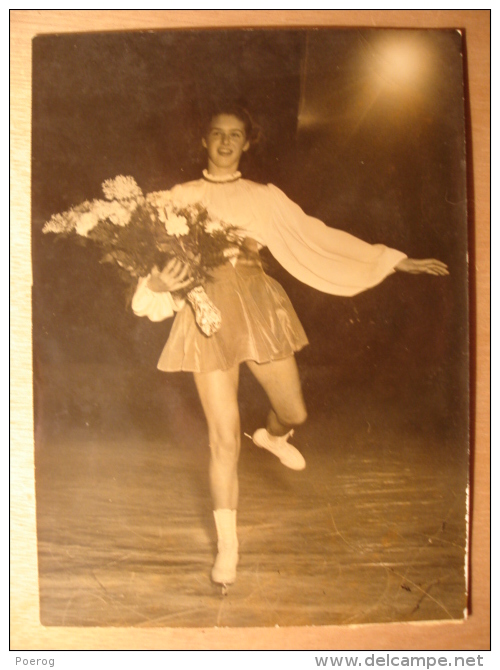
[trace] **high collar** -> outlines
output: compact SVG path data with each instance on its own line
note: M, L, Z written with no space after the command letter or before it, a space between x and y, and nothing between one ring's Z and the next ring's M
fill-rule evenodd
M203 171L203 176L207 181L215 183L227 183L237 181L242 177L241 172L237 171L231 174L223 175L213 175L208 172L205 168Z

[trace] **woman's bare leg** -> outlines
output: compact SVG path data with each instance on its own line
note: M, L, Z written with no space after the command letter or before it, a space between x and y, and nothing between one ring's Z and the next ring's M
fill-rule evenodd
M285 435L294 426L304 423L307 417L307 413L303 397L298 370L295 358L293 355L287 358L262 364L251 361L246 362L249 368L264 389L271 403L271 409L268 416L266 428L271 435L280 436Z
M240 423L237 399L239 372L239 365L228 371L217 371L209 373L195 373L194 377L208 425L211 456L209 472L214 514L218 540L217 545L218 551L211 575L214 582L225 585L234 583L236 576L236 569L238 561L238 544L236 524L236 512L238 501L238 480L237 469L240 447Z
M236 510L238 502L238 485L237 468L240 449L240 419L237 399L239 375L239 365L227 371L216 371L208 373L194 373L194 378L208 425L210 449L211 455L209 473L211 491L214 509L225 509Z

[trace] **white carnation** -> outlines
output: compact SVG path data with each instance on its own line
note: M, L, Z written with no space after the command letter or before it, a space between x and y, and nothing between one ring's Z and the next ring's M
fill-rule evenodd
M102 184L102 190L107 200L124 200L134 198L138 198L142 196L142 191L133 177L120 175L115 178L107 180Z
M82 236L86 237L91 230L99 223L98 217L92 212L87 212L79 216L75 228L76 233Z
M137 205L133 202L131 207L130 203L122 204L115 200L111 201L97 200L92 203L92 211L97 217L101 221L108 219L114 224L120 226L126 226L130 221L132 213Z
M165 222L165 227L168 234L177 237L185 235L189 233L189 228L187 223L187 219L183 216L180 216L172 212L166 212L167 216Z
M156 191L146 195L146 201L160 211L168 206L172 207L173 203L170 191Z

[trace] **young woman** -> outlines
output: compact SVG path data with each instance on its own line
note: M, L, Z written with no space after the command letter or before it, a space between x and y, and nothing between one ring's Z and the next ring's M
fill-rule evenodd
M285 466L298 470L305 468L305 459L289 441L294 427L303 423L307 417L294 352L307 345L307 337L287 296L280 285L264 273L259 258L258 250L265 245L286 270L309 286L334 295L352 296L379 283L395 270L413 273L448 274L446 264L434 259L412 260L400 252L381 245L370 245L344 232L330 228L306 214L275 186L259 184L242 179L238 169L241 157L252 145L255 127L245 109L229 107L212 116L202 141L208 157L208 165L202 179L173 187L171 198L181 206L201 202L213 217L238 226L247 251L216 270L212 280L204 289L222 314L221 330L208 338L196 326L192 307L177 302L172 294L190 284L186 268L174 260L139 283L132 305L136 314L158 320L177 314L167 343L158 363L160 371L192 371L208 425L211 456L209 475L218 540L218 553L212 571L212 581L228 585L235 581L238 552L236 513L238 502L238 481L237 468L240 449L240 422L237 398L239 366L244 361L264 389L271 403L266 425L253 434L253 443L275 454Z

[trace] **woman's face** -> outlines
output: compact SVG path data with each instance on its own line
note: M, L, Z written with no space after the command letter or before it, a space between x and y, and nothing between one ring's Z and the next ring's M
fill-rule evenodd
M221 114L212 118L207 134L202 140L203 146L207 149L208 159L208 172L215 175L230 174L237 170L242 153L246 151L249 147L249 142L246 136L245 126L242 120L231 114Z

